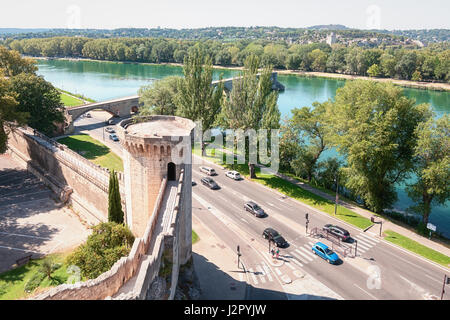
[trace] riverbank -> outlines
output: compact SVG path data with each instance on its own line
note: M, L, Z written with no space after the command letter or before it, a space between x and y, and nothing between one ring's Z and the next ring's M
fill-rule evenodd
M343 74L322 72L309 72L293 70L274 69L274 71L281 75L293 75L303 77L310 77L325 78L343 80L357 80L355 79L369 80L381 82L391 82L398 86L423 90L444 91L450 91L450 83L430 82L425 82L406 80L387 78L378 78L363 76ZM165 65L183 67L183 63L159 63L137 62L110 61L85 58L77 58L63 57L59 58L47 57L35 57L27 56L28 58L32 58L36 60L57 60L80 61L87 61L111 63L133 64L152 65ZM233 70L240 71L244 69L240 66L220 66L214 65L213 68L218 69Z

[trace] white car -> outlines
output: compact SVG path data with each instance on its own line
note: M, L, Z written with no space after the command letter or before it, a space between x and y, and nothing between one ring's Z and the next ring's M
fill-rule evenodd
M232 179L237 180L241 180L241 176L240 176L239 172L235 171L227 171L226 174L226 176Z
M216 175L216 173L214 169L209 167L204 166L200 166L199 169L201 172L205 173L210 176Z

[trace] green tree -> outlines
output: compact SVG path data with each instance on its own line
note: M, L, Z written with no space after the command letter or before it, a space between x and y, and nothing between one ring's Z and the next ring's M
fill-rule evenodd
M245 62L242 78L234 81L232 90L226 100L220 117L222 124L226 124L227 128L244 130L244 132L253 128L256 132L260 129L279 129L280 115L277 104L278 93L272 90L272 84L271 77L272 69L269 65L265 67L258 78L258 70L260 66L260 59L254 55L250 55ZM255 164L249 161L249 170L251 178L256 178L255 168ZM248 153L248 136L246 139L246 156Z
M10 90L16 93L16 100L18 103L17 111L22 112L26 112L30 114L27 123L29 126L48 135L52 135L56 129L55 123L60 123L64 121L63 108L60 96L60 92L49 82L45 81L43 77L31 74L22 73L18 75L10 78Z
M10 77L15 76L21 73L35 74L37 70L36 64L35 66L36 61L28 58L22 58L19 52L13 50L9 50L2 46L0 46L0 70L2 70L3 76Z
M383 209L388 208L395 202L397 195L394 188L394 184L403 181L411 171L415 141L414 131L417 125L429 117L430 113L428 106L424 105L415 106L415 101L404 96L402 90L391 83L381 83L370 81L359 80L347 82L343 88L338 89L333 106L327 109L327 117L330 128L330 137L339 152L346 157L347 164L343 171L346 178L346 187L362 198L368 208L376 212L382 212Z
M140 101L143 105L139 111L139 115L175 115L177 107L176 104L176 97L179 84L182 78L177 76L170 76L160 80L156 81L149 85L139 88Z
M367 72L370 77L378 77L381 73L380 67L376 64L374 64L370 66Z
M223 92L223 84L219 83L216 87L211 85L212 79L212 62L209 56L206 56L200 48L194 48L185 59L183 69L184 75L184 79L178 83L178 92L175 99L177 106L177 115L196 121L201 121L203 131L211 129L221 108ZM204 149L202 144L202 151L204 154Z
M113 169L110 175L109 183L108 202L108 221L117 223L122 224L124 223L124 213L122 209L120 192L118 179L116 173Z
M431 207L433 203L444 205L446 201L450 199L450 116L447 114L436 120L431 118L425 122L419 123L415 131L417 139L417 143L414 149L414 171L417 177L417 182L407 186L408 195L418 204L413 208L422 215L422 224L427 225L431 212Z
M311 67L313 71L321 72L325 71L326 67L327 59L328 55L319 49L316 49L309 53L309 56L312 62Z
M295 107L292 111L293 116L290 120L297 133L300 137L302 144L298 159L292 163L294 169L297 175L307 179L310 183L317 168L317 163L321 154L328 148L328 141L327 134L328 130L326 124L326 111L329 106L329 102L322 103L314 102L313 104L313 108L305 107L299 109Z
M72 254L67 257L67 264L78 266L81 270L82 276L92 279L109 270L120 258L128 255L134 240L133 234L126 226L112 222L98 224L94 227L92 233L84 244L80 245Z

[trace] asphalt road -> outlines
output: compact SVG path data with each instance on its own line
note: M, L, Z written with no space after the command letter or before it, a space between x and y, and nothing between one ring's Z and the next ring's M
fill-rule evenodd
M246 180L235 181L225 176L225 171L211 163L205 165L215 168L218 175L212 178L221 186L220 190L211 190L201 184L199 179L206 175L199 171L199 164L193 163L193 180L198 183L193 189L193 214L199 219L234 251L239 244L242 255L241 259L247 271L248 299L296 299L295 294L288 293L289 283L295 283L301 279L313 279L312 283L317 285L317 292L332 293L344 299L383 300L406 299L435 299L440 297L444 275L448 270L379 239L376 235L378 225L365 232L324 213L318 212L295 200L286 197L257 183ZM342 257L340 265L331 265L311 252L311 244L321 241L331 246L330 241L308 237L305 228L305 213L309 213L309 230L330 223L338 225L348 230L354 240L358 241L358 254L356 258ZM120 143L109 140L105 131L105 140L102 139L104 122L91 118L84 118L77 123L77 129L90 134L112 148L120 156ZM262 232L267 227L272 227L282 234L289 244L289 248L281 249L279 260L273 260L269 253L267 240L262 238ZM244 202L253 200L265 210L268 216L264 218L257 218L243 209ZM449 293L443 299L450 299ZM356 246L353 242L347 246Z

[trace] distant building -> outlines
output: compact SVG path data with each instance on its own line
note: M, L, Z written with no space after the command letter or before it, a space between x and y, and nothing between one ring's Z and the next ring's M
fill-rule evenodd
M331 46L332 44L336 43L336 36L334 32L330 32L332 33L328 35L327 34L326 43Z

